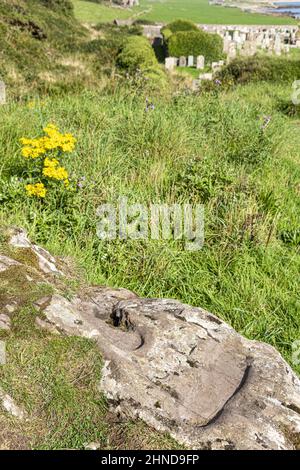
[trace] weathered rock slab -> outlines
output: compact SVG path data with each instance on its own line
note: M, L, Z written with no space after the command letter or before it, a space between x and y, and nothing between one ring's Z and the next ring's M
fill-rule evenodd
M201 309L188 306L174 300L158 299L141 299L128 291L97 287L88 289L71 301L64 301L63 309L56 296L52 298L47 308L43 310L49 322L68 334L75 334L95 338L106 361L100 386L105 393L113 409L126 418L139 418L159 430L168 432L179 441L193 448L232 449L293 449L299 447L300 429L300 381L277 351L269 345L245 339L217 317ZM52 311L56 311L54 319Z
M39 253L56 268L51 270L48 264L40 263L41 276L47 273L47 283L53 283L55 293L39 299L34 305L41 313L37 320L37 325L57 334L75 335L91 338L96 341L105 361L100 387L104 392L113 410L121 416L132 419L139 418L158 430L170 433L174 438L192 448L203 449L300 449L300 381L278 352L271 346L244 338L227 324L214 315L202 309L189 306L174 300L162 299L142 299L126 289L114 289L100 286L81 289L73 298L66 298L53 281L60 270L56 261L49 253L30 243L23 231L10 242L16 247L29 249ZM24 265L8 257L2 257L0 261L5 269L12 265L24 269Z

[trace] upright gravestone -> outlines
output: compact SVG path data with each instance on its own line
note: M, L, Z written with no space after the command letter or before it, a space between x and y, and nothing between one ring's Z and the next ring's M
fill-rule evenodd
M186 57L182 56L179 58L179 66L182 67L186 67L187 64Z
M227 63L228 63L232 60L236 58L237 54L237 50L236 45L234 42L231 42L229 48L227 58Z
M174 57L167 57L165 60L165 68L170 71L171 71L175 68L177 63L177 59Z
M212 71L214 72L218 71L221 67L220 68L219 62L212 62L211 65Z
M6 89L5 84L4 82L0 80L0 105L6 103Z
M193 67L194 65L194 57L191 55L189 55L188 58L188 67Z
M200 86L200 82L198 78L198 80L196 79L194 79L192 83L192 90L194 91L198 91Z
M257 48L258 47L262 47L262 44L264 39L264 35L261 33L260 33L256 36L255 40Z
M281 55L281 40L280 35L276 35L275 39L274 48L275 54L279 56Z
M247 34L243 32L242 32L240 36L240 41L241 43L245 43L247 39Z
M202 55L198 56L197 57L197 61L196 65L197 69L204 69L205 67L205 57Z
M226 55L228 53L230 45L232 41L232 39L229 33L227 31L226 34L223 40L223 51Z
M236 29L233 33L233 41L237 43L241 42L240 41L240 32L237 30Z

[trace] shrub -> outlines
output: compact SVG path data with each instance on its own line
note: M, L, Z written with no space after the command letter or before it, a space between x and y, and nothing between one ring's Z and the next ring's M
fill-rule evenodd
M260 57L251 57L253 58L241 59L237 59L232 62L219 73L219 78L228 81L232 81L235 83L245 83L258 81L289 82L291 83L300 77L300 61L286 59L284 58Z
M151 46L146 38L139 36L131 36L125 41L121 51L118 56L117 62L120 66L133 72L139 69L143 69L154 66L158 65L157 58L156 60L155 54Z
M167 44L167 42L172 35L173 34L171 30L167 28L166 28L162 30L163 38L164 36L164 40Z
M199 31L197 25L190 21L184 20L176 20L166 25L162 30L163 34L165 30L168 30L172 32L170 33L174 33L186 31Z
M199 31L199 28L193 22L185 20L176 20L166 25L163 29L162 27L162 32L164 39L165 42L168 43L167 42L173 34L180 32L184 32L191 31L195 32Z
M188 32L179 32L171 35L167 43L169 55L177 57L183 56L194 55L194 56L203 55L209 61L221 59L223 55L223 43L222 38L215 34L210 34L200 30L196 32L192 31Z
M143 89L162 90L166 89L167 83L167 77L165 73L159 65L153 49L146 38L138 36L131 36L126 39L117 58L117 64L132 74L134 87Z

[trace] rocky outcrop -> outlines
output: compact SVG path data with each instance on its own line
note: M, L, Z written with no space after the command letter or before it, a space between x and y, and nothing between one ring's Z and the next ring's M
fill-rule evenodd
M55 334L76 335L92 338L97 342L105 361L100 387L105 393L113 410L121 416L141 419L158 430L169 432L174 438L190 447L200 449L300 449L300 381L276 350L269 345L246 339L217 317L202 309L189 306L174 300L158 299L142 299L124 289L113 289L106 287L92 287L82 289L71 298L66 299L54 280L63 276L61 267L51 255L35 245L30 244L29 248L37 255L38 264L26 268L32 270L32 282L36 282L36 276L40 276L54 287L54 293L35 300L35 307L39 313L37 324ZM28 240L24 231L10 236L10 243L22 249L28 249ZM4 254L0 266L6 270L25 267L20 261ZM49 262L42 262L40 256ZM4 313L9 316L7 308Z

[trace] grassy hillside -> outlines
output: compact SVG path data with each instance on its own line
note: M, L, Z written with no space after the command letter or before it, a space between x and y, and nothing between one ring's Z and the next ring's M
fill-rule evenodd
M84 54L80 54L80 45L89 39L87 31L82 28L73 16L72 3L67 0L53 0L49 3L42 0L0 0L0 56L1 66L0 71L1 77L8 86L8 91L11 96L20 96L31 90L35 91L63 90L72 84L74 88L82 86L82 80L86 83L94 80L95 70L90 62L86 63Z
M144 0L140 0L140 7L136 7L131 10L124 10L117 8L100 5L84 0L72 0L75 7L75 15L81 21L90 22L94 23L99 21L104 22L108 22L116 19L124 19L144 11L140 18L157 22L163 22L167 23L176 19L186 19L191 20L197 23L220 24L260 24L264 25L273 24L291 24L297 22L289 17L277 17L268 15L247 13L237 8L227 8L220 6L209 5L208 0L166 0L162 1Z

